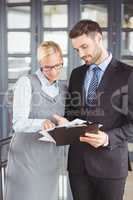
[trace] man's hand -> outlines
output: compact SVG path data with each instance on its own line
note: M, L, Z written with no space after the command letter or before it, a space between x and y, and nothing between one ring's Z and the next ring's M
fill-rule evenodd
M106 133L99 130L98 133L99 134L93 134L88 132L84 134L86 135L81 137L80 136L80 141L83 142L85 142L96 148L100 147L101 146L107 146L109 142L109 139L107 134Z
M54 128L55 126L55 124L49 120L47 118L42 124L42 130L45 130L50 128Z
M69 122L67 119L59 115L55 114L54 113L53 117L57 122L58 125L63 125Z

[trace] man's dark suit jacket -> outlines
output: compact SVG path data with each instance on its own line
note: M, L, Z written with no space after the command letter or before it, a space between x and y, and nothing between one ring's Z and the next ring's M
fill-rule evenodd
M100 83L97 90L97 103L95 107L91 108L87 108L85 101L84 85L84 81L86 73L89 67L85 65L79 67L73 70L71 76L69 86L69 93L67 97L66 104L66 115L68 119L81 118L93 122L99 123L103 125L102 130L106 132L109 136L109 144L107 147L103 147L95 148L88 144L79 141L79 142L70 146L68 160L68 169L70 173L81 173L87 170L89 175L97 177L110 178L117 178L126 177L128 172L128 152L127 143L133 136L133 90L132 86L133 80L132 71L132 67L114 59L112 59L104 74ZM129 91L128 88L128 83L129 77L131 77L129 83Z

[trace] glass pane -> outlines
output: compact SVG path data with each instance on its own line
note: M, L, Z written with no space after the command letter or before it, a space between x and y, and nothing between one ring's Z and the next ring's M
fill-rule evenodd
M8 78L11 79L16 79L23 75L28 74L29 70L30 72L31 66L30 66L31 64L31 59L30 57L18 58L13 57L9 57L8 60Z
M122 55L133 55L133 32L123 32L122 35L122 46L121 47Z
M133 66L133 60L126 59L122 59L123 62L128 64L132 66Z
M63 57L63 66L64 68L68 67L68 58L67 57Z
M8 35L8 53L29 53L30 51L30 33L26 32L9 32Z
M122 8L123 8L122 23L123 28L133 28L133 4L123 4Z
M30 26L30 7L26 6L27 7L23 6L18 6L20 7L9 7L8 9L7 22L8 28L29 28Z
M62 50L63 54L67 54L68 39L67 32L63 31L51 31L53 32L47 31L49 32L44 32L44 38L45 42L47 40L52 40L58 43L60 46Z
M108 25L108 16L107 12L108 14L107 6L102 4L95 5L91 4L93 5L89 4L90 5L86 4L85 5L81 5L81 18L84 19L90 19L98 22L101 26L102 27L107 27Z
M66 57L64 57L63 60L64 63L63 68L60 75L60 80L67 80L67 73L68 67L67 69L68 65L68 58Z
M47 5L43 7L43 21L44 27L54 28L63 27L67 27L68 23L67 16L67 5Z
M103 44L106 49L108 48L108 33L107 32L103 32Z
M6 100L8 107L9 111L8 109L9 113L9 114L11 121L12 122L12 108L11 110L13 103L13 92L15 87L15 83L8 83L7 97ZM11 128L12 124L11 122L10 126Z
M15 83L8 83L8 89L9 91L13 91L14 89Z
M8 3L21 3L30 2L32 0L7 0Z
M44 2L56 1L54 2L58 1L56 0L42 0ZM67 2L67 0L58 0L59 3L60 2Z

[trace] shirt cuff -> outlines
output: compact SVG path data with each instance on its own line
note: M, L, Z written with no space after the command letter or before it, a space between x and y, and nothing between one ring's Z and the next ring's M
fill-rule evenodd
M103 143L103 147L107 147L109 144L109 137L106 133L106 140L104 144Z

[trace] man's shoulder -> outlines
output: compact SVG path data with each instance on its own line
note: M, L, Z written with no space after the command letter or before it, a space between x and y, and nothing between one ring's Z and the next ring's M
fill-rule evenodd
M115 59L114 60L118 69L132 71L133 70L133 66L129 65L129 64L119 60Z
M127 84L128 78L129 80L130 75L133 71L133 67L130 65L122 61L118 60L115 59L113 63L114 67L114 69L115 69L113 74L113 78L116 77L116 81L118 84L118 82L123 84Z

